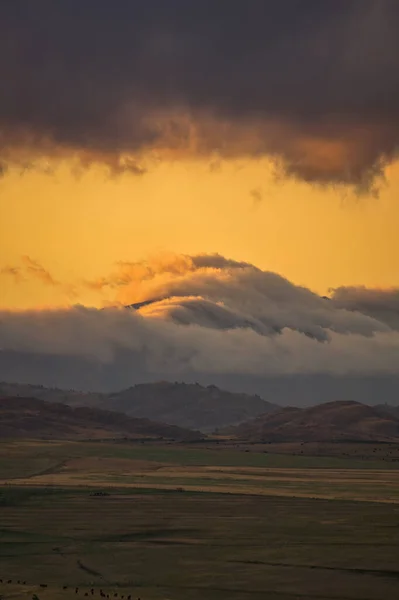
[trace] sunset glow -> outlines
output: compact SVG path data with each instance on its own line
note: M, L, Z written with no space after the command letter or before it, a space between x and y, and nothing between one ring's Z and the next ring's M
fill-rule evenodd
M399 168L392 165L378 197L361 198L342 189L312 186L292 180L277 181L267 160L221 161L216 167L208 162L190 162L166 163L141 176L123 175L111 178L99 167L76 177L65 164L51 175L31 172L20 175L15 172L3 177L0 183L1 222L0 229L2 269L0 307L15 309L42 306L54 306L77 303L100 306L113 300L112 291L100 294L84 285L85 281L98 279L114 271L119 262L144 260L165 254L219 253L229 257L250 262L263 269L278 272L298 284L305 285L322 294L339 285L365 285L371 287L389 287L398 285L395 256L399 253L397 233L399 210L396 200L399 190ZM24 256L36 261L50 274L54 281L48 281L27 267Z

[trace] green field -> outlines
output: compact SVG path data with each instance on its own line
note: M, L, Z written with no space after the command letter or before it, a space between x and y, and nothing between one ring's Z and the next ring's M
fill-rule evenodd
M291 600L295 599L388 600L399 597L399 473L396 463L368 460L295 456L171 445L56 442L15 442L0 444L0 579L0 596L4 599L31 599L35 593L40 600L81 598L86 596L100 598L100 589L105 596L146 600L227 600L252 599ZM109 495L94 496L99 490Z

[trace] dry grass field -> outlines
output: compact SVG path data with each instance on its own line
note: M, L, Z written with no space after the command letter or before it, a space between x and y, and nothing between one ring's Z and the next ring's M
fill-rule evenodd
M399 580L399 463L381 459L329 456L275 454L254 448L201 448L183 444L167 445L127 443L17 441L0 443L0 596L5 600L31 599L35 595L41 600L75 599L84 597L153 600L240 600L253 599L292 600L297 598L319 600L388 600L398 598Z

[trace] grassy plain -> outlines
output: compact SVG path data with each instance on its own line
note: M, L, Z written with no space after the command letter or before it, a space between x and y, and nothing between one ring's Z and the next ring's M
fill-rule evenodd
M172 445L84 442L57 442L19 441L0 443L0 579L0 595L5 600L31 599L34 593L41 600L67 600L90 596L100 599L100 588L105 595L144 600L245 600L249 599L294 600L393 600L398 597L399 581L399 463L379 458L275 454L260 449L195 447L191 445ZM98 491L107 492L103 497L94 495Z

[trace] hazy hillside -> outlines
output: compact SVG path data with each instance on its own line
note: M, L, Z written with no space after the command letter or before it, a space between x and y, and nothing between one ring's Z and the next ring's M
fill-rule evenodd
M375 406L375 408L382 412L391 416L393 416L399 419L399 406L393 406L389 404L380 404Z
M46 387L41 385L17 383L0 382L0 396L23 397L35 398L51 402L59 402L71 405L75 405L94 406L103 400L103 394L94 392L86 392L70 389L62 389L50 387Z
M0 383L0 395L36 397L51 402L61 402L75 406L88 406L123 412L133 417L146 418L177 426L204 431L209 431L243 422L262 414L276 410L277 406L267 402L257 396L227 392L213 386L206 387L196 384L160 382L156 383L140 384L117 393L107 394L78 392L73 390L63 390L20 384Z
M378 441L399 440L399 419L377 408L354 402L332 402L305 409L291 407L271 414L261 415L255 419L232 428L228 428L225 432L238 437L254 441L338 441L343 440Z
M119 437L147 437L189 441L201 438L201 434L181 428L150 421L146 419L130 418L116 412L87 407L73 407L63 404L46 402L37 398L3 397L0 400L0 437L6 437L51 438L56 439L65 438L72 439L77 437L84 438Z

